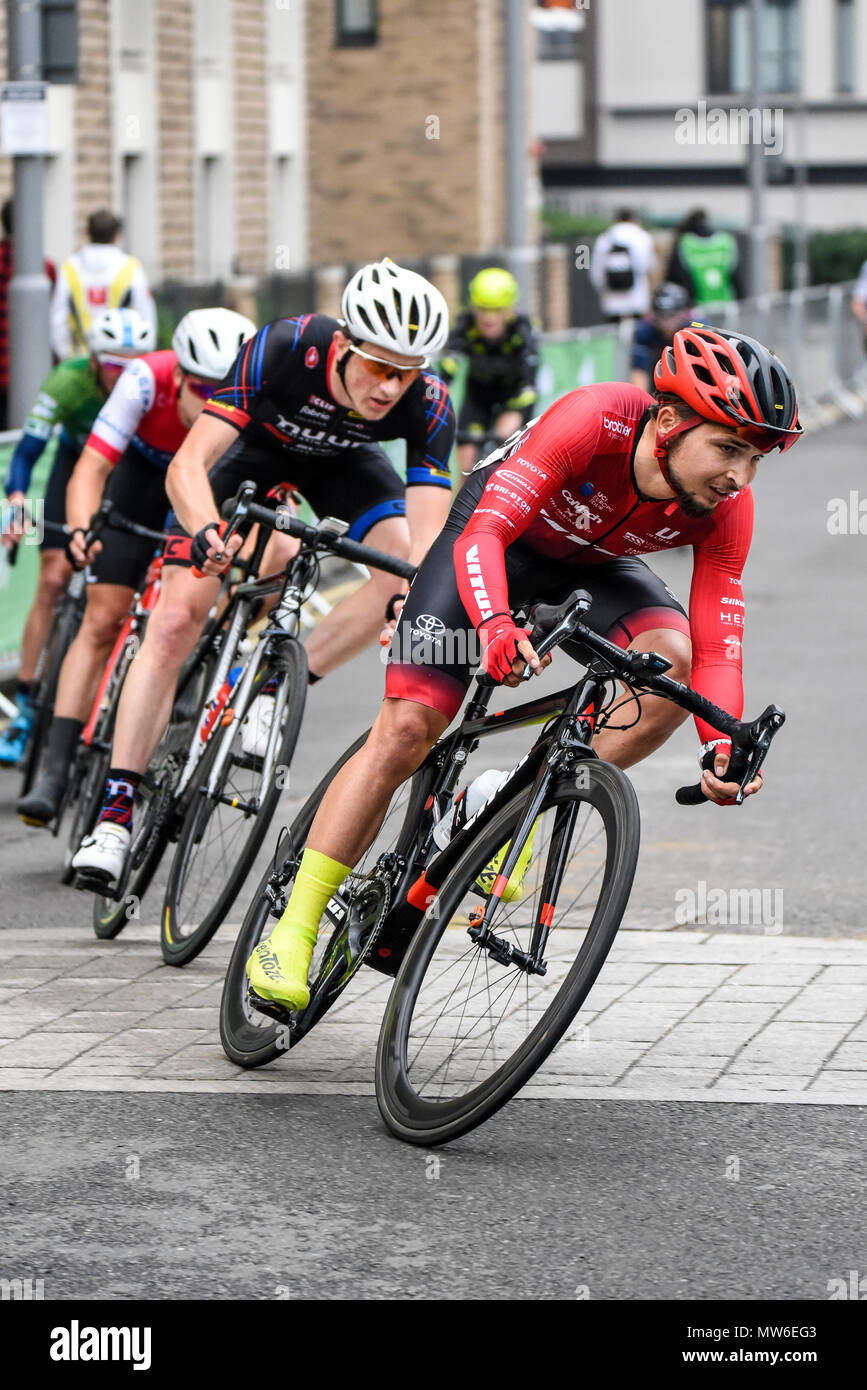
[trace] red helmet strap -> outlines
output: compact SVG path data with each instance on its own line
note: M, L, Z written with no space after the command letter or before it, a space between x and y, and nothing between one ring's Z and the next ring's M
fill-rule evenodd
M654 456L658 463L664 479L669 487L673 487L669 473L668 460L669 441L675 437L705 423L702 417L695 415L682 421L664 433L659 431L658 424L654 452Z

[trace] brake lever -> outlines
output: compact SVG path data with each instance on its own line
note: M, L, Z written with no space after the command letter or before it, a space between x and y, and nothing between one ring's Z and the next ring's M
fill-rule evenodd
M771 705L759 717L751 727L750 732L754 742L753 751L748 761L747 768L741 781L735 800L738 805L743 804L745 787L756 777L769 751L772 739L786 719L785 713L779 706Z
M542 639L534 649L540 660L562 642L573 635L580 624L583 613L590 604L576 605L547 636ZM528 681L534 674L533 668L527 663L521 677L521 681Z

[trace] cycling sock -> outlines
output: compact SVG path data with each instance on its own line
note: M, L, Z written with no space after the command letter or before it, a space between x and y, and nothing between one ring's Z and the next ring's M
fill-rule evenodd
M112 767L108 770L104 801L96 824L108 822L131 829L135 791L143 775L139 772L125 769Z
M291 937L304 939L312 945L316 942L320 919L326 904L352 868L315 851L305 848L288 904L279 921L270 934L270 940L276 950Z
M84 721L59 716L55 716L51 723L46 754L46 766L50 773L61 778L65 784L81 731L84 727Z
M26 681L17 680L16 696L23 700L29 699L30 694L32 687L32 681Z
M311 685L321 680L322 677L313 673L312 671L308 671L308 685Z

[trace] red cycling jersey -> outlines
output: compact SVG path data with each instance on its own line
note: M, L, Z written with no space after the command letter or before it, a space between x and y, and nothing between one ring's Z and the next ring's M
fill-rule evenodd
M160 350L134 359L121 375L94 423L87 444L115 465L130 446L150 463L165 470L189 432L179 417L177 401L178 391L173 377L178 358L172 350Z
M647 393L628 384L608 383L579 388L560 399L524 431L489 478L479 504L453 548L461 601L475 626L509 606L503 550L516 540L550 558L573 559L577 565L599 565L615 556L642 555L692 544L694 565L689 604L693 688L739 718L743 708L741 645L745 609L740 579L752 536L753 500L749 486L720 502L711 515L700 519L687 516L676 501L645 499L637 489L632 458L653 401ZM697 719L698 733L704 742L717 736L712 727Z

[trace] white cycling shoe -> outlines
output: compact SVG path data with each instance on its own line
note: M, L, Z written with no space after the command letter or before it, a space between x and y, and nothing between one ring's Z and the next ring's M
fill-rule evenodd
M242 726L241 747L244 754L261 758L265 757L275 710L275 698L268 694L261 694L256 697Z
M85 837L71 861L72 869L90 879L102 882L105 886L116 884L122 876L131 844L132 834L129 828L105 821L97 824L92 834Z

